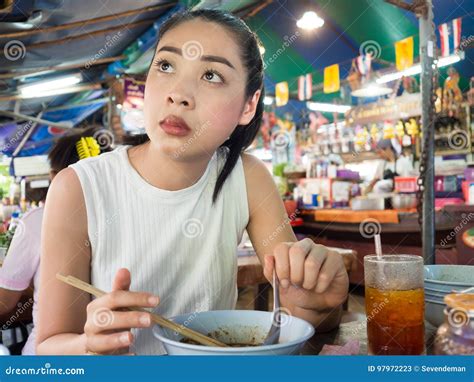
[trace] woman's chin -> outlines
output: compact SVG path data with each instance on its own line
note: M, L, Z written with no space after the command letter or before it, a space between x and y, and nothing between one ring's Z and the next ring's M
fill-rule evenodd
M158 150L166 156L175 160L182 161L196 160L197 159L211 156L218 148L211 145L207 145L202 141L199 142L195 139L170 137L165 134L155 133L151 138L154 148Z
M159 143L159 150L165 155L175 160L181 161L185 161L191 158L196 156L196 153L194 153L195 149L194 147L190 147L190 145L182 142L173 142L169 140L164 140Z

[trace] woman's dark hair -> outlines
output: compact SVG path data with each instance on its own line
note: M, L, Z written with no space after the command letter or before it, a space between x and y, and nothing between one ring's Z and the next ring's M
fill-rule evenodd
M31 188L31 183L27 182L25 190L26 198L28 200L32 202L38 203L42 201L45 201L48 189L43 187L39 188Z
M263 102L264 96L263 78L264 74L263 69L263 62L259 48L260 42L256 34L239 18L225 11L210 9L198 9L200 10L187 11L176 13L163 23L159 31L156 46L164 35L167 32L185 22L199 18L205 21L216 23L231 32L237 44L240 48L240 55L243 65L247 72L245 94L246 100L253 96L256 91L261 89L261 93L254 117L248 125L238 125L229 138L221 145L220 149L226 152L226 161L218 177L213 194L213 202L215 202L221 189L225 181L235 166L241 153L251 145L259 130L262 118L264 106Z
M396 157L398 155L397 152L397 151L393 145L391 139L383 139L379 141L378 141L376 146L376 150L381 150L390 149Z
M48 155L49 162L50 162L51 171L56 174L60 172L62 169L66 168L70 165L80 160L76 148L77 141L82 137L93 137L101 128L97 126L93 126L85 129L74 129L62 136L56 141ZM110 151L110 149L101 147L101 152Z

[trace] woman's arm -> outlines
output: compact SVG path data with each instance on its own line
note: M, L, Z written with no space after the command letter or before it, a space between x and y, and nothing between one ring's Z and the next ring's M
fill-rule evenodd
M30 212L21 219L21 229L16 230L8 250L8 254L0 267L0 314L5 314L10 312L15 308L23 293L29 288L36 273L38 271L40 252L39 244L40 240L38 236L41 229L41 222L42 210L38 209Z
M271 280L274 267L281 282L281 301L283 306L293 314L310 322L321 331L332 329L340 323L341 305L347 296L348 288L348 276L343 263L342 258L339 254L329 252L325 247L316 244L309 239L298 242L294 234L282 201L271 175L262 162L251 155L243 154L243 158L250 218L247 230L255 250L264 268L266 279Z
M365 196L366 195L372 192L374 187L379 180L380 182L380 179L378 178L374 178L365 189L364 192Z
M22 294L22 291L11 290L3 288L0 288L0 315L3 315L8 313L12 311L16 306L16 305L20 299Z
M66 168L56 176L48 192L42 232L42 256L40 273L39 314L37 338L37 354L85 354L89 351L100 354L126 354L133 341L132 328L142 328L149 327L153 324L149 313L123 310L132 307L154 307L159 303L159 299L149 293L129 291L131 280L130 272L126 269L118 269L112 284L112 290L103 296L92 301L89 294L67 285L56 279L56 274L71 275L90 283L90 263L91 253L88 239L87 214L81 186L78 178L73 169Z
M372 192L374 188L378 181L382 180L384 172L385 166L385 161L383 160L379 160L376 165L375 173L374 174L373 178L368 185L364 190L364 195L366 195Z
M48 192L44 214L42 232L42 256L40 264L40 283L37 334L37 354L85 354L85 344L84 327L86 320L86 309L90 299L89 295L64 284L56 278L56 274L72 275L89 283L90 278L90 249L87 232L87 218L85 204L81 186L78 178L73 169L66 168L57 175L52 183Z

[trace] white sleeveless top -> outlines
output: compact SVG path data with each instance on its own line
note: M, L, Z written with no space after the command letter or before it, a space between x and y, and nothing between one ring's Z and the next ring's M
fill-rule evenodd
M213 155L202 177L190 187L175 191L159 189L147 183L131 165L127 152L129 146L122 146L112 152L79 161L71 166L78 175L84 195L87 213L88 231L91 248L91 283L102 290L110 291L115 274L120 267L128 268L131 273L131 290L149 292L159 296L161 301L155 312L167 317L199 311L234 309L237 298L237 248L249 219L245 178L241 157L225 182L216 202L212 205L212 195L218 174L225 160L225 152L221 150ZM139 355L160 354L166 353L160 342L154 338L151 328L143 329L131 329L135 339L131 350Z

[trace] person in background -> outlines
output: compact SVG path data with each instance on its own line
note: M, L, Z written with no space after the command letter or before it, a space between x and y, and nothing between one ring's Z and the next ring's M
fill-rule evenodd
M379 141L376 148L376 152L380 159L375 172L374 178L366 189L365 193L375 192L380 194L392 192L394 187L394 178L397 176L410 176L413 172L413 164L409 157L402 154L402 150L399 143L394 139L384 139Z
M38 207L26 213L22 218L16 230L3 264L0 268L0 315L9 313L15 308L24 291L32 284L34 288L33 305L33 329L22 351L22 355L35 355L35 319L37 315L37 298L39 278L40 248L41 230L43 218L43 207ZM56 142L48 156L50 164L50 179L52 180L61 170L78 161L79 157L77 152L76 143L81 137L92 137L97 128L93 127L79 132L75 132L62 137Z
M396 162L397 169L399 173L399 176L404 177L414 176L416 173L413 163L413 155L411 152L412 148L405 147L401 149L401 153L398 158Z

